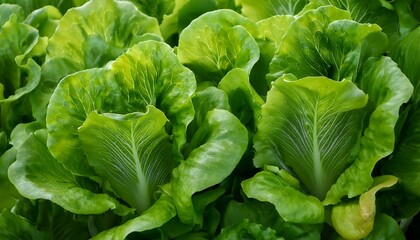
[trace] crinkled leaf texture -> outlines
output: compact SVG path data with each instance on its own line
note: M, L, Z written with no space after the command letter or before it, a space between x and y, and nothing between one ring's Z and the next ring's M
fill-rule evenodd
M47 52L46 61L43 67L43 80L57 82L63 77L74 72L95 67L101 67L110 61L115 59L130 47L145 39L151 38L146 35L151 34L160 35L158 24L156 19L147 16L139 11L131 3L123 1L107 0L92 0L80 7L73 8L68 11L59 22L57 29L49 41Z
M164 113L152 106L149 106L146 113L131 113L126 115L114 114L99 114L94 111L90 113L84 123L79 129L79 134L83 149L87 156L88 161L95 171L104 181L108 182L116 194L128 203L139 212L143 212L151 206L154 201L153 196L158 186L168 182L173 168L172 149L169 136L165 131L165 125L167 121Z
M259 48L252 34L257 34L257 25L252 21L231 10L223 9L203 14L192 22L191 24L182 31L179 37L179 41L178 56L181 63L193 70L197 77L197 81L211 81L217 84L227 72L234 68L242 68L249 74L253 66L259 60Z
M369 56L375 56L384 53L387 45L387 40L386 35L382 33L380 27L374 24L361 24L351 20L350 13L332 6L326 6L305 12L302 16L297 17L290 25L288 30L282 39L270 65L270 73L266 77L272 81L286 73L292 73L298 78L309 76L325 76L340 81L345 78L353 79L357 74L359 68L366 55Z
M163 111L165 115L169 120L172 126L173 142L173 152L177 158L180 154L180 149L186 140L186 127L195 114L191 100L196 85L193 73L181 65L170 47L164 43L153 41L144 41L131 48L108 67L83 71L70 75L61 81L51 98L47 111L48 147L53 156L75 175L93 175L93 170L86 160L86 156L82 150L78 133L78 129L93 110L99 113L112 113L125 114L135 112L145 112L148 105L152 105Z
M322 200L331 186L341 174L354 160L359 141L364 113L362 110L367 102L367 96L350 81L337 82L325 77L308 77L294 81L288 81L283 78L278 79L273 85L267 96L267 102L262 108L262 114L257 126L258 130L254 139L254 147L256 151L254 162L255 166L274 165L294 172L310 193Z
M39 41L38 30L24 23L18 22L17 15L12 14L10 19L5 24L0 27L0 76L3 76L0 80L0 103L16 101L24 95L34 90L39 83L40 82L41 70L39 66L30 56L31 51L35 48Z
M62 166L49 152L45 144L46 140L39 132L30 135L26 141L19 147L16 160L9 168L8 174L10 180L18 190L21 195L30 199L47 199L61 206L67 210L77 214L98 214L111 210L120 215L127 215L131 210L127 207L121 204L115 199L106 194L96 194L82 187L73 175Z
M191 198L193 194L201 191L222 182L226 177L230 175L241 158L247 147L248 143L247 130L233 114L225 110L215 109L208 112L205 121L202 123L189 144L190 151L186 160L182 161L179 166L174 169L171 181L172 195L177 209L178 215L182 222L192 225L196 223L194 206Z

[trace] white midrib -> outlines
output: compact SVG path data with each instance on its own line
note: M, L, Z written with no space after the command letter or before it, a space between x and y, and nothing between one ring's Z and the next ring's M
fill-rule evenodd
M140 163L140 159L138 155L138 152L136 148L136 144L134 133L134 127L132 123L131 128L131 149L134 160L135 161L137 177L138 181L137 186L137 190L139 190L135 192L136 206L138 212L142 212L147 209L150 205L149 192L146 176L144 174L142 167Z
M312 155L314 166L314 187L315 187L314 191L317 196L323 198L325 193L324 192L325 183L324 178L325 177L322 165L319 146L318 141L318 130L317 126L318 122L318 100L315 105L314 112L313 131L312 136L313 150Z

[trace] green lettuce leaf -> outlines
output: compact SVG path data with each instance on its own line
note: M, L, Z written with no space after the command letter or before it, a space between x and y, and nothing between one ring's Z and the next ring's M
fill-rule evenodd
M327 194L324 204L333 204L338 202L343 196L353 197L367 191L373 182L371 175L377 162L392 153L395 143L395 128L399 115L400 107L409 100L413 91L413 87L407 78L389 57L383 57L379 58L372 58L365 62L358 77L357 82L360 87L369 97L367 117L364 128L359 152L356 160L339 178Z
M415 195L420 197L420 184L419 182L420 176L419 172L420 166L419 148L420 144L420 130L419 126L420 112L420 94L419 90L420 78L420 72L416 69L420 67L419 62L415 60L420 52L420 46L416 40L420 35L420 26L404 38L399 44L390 54L404 73L410 80L414 87L414 91L411 99L412 102L407 109L408 115L404 124L394 151L392 157L385 162L382 171L387 174L391 174L396 176L400 179L400 183L405 190Z
M99 114L95 112L91 112L83 124L78 130L83 149L87 156L88 161L95 171L104 181L108 182L116 194L134 208L140 213L149 208L154 202L153 196L159 186L169 181L170 175L173 168L170 139L164 128L167 120L164 114L156 108L149 106L146 113L131 113L126 115L114 114Z
M398 179L396 177L389 175L383 175L376 178L371 188L367 191L360 195L359 199L350 202L342 203L333 206L331 213L331 221L336 231L345 239L361 239L368 236L373 229L376 212L376 194L379 190L390 187L396 184Z
M268 202L274 205L278 213L285 221L295 223L308 223L312 224L321 223L324 221L324 208L320 200L313 196L309 196L289 185L290 184L280 176L270 171L261 171L251 178L246 180L241 183L243 190L247 197L256 199L263 202Z
M208 112L214 109L224 109L228 111L231 111L227 94L223 91L213 86L209 86L202 90L197 90L192 99L193 104L194 106L195 114L194 118L188 126L187 137L189 142L203 122L205 122L206 117ZM183 150L188 152L188 146Z
M61 19L58 24L57 30L49 40L46 61L43 67L43 78L48 81L58 82L63 77L69 74L85 69L105 66L109 61L114 60L130 47L145 39L147 34L160 34L156 19L147 16L140 12L130 3L123 1L105 0L93 0L80 7L70 9Z
M254 66L251 71L250 76L250 80L251 84L260 95L265 96L270 88L271 85L271 81L265 79L265 75L269 72L269 66L279 46L284 35L287 31L291 23L295 20L295 16L287 15L277 15L257 22L258 29L260 38L257 41L260 51L260 58Z
M277 15L294 15L300 12L307 3L307 0L299 0L295 1L291 0L265 0L256 2L251 0L239 0L238 3L241 7L241 11L242 15L251 19L257 21L271 17Z
M410 80L414 87L414 91L412 99L417 106L420 101L420 71L417 70L420 66L420 62L415 60L420 52L420 46L417 41L420 36L420 27L418 27L414 30L403 39L401 41L390 53L390 57L396 62L401 70Z
M228 227L222 229L220 235L215 238L215 240L230 240L249 239L272 240L276 239L279 240L285 239L276 236L276 231L272 229L268 228L264 228L259 224L251 222L248 220L244 220L239 224Z
M195 89L195 81L193 73L179 63L172 49L166 44L153 41L146 41L134 46L109 66L105 68L82 71L67 77L60 82L51 98L47 113L47 128L49 132L48 147L54 157L73 173L79 175L94 175L92 168L87 163L85 154L81 150L81 146L77 130L86 119L90 112L95 111L99 113L115 113L124 114L134 112L146 112L146 106L153 105L164 112L172 125L173 143L175 158L180 158L180 150L186 140L186 127L193 117L194 113L191 97Z
M160 227L171 219L176 215L176 210L173 202L171 198L166 194L162 194L158 200L148 209L139 216L130 220L118 226L102 232L92 238L92 240L117 239L125 239L130 233L137 232L142 232Z
M380 214L376 216L375 221L373 228L371 232L365 239L366 240L387 239L401 240L405 240L406 238L398 223L391 217L385 214Z
M321 1L310 0L310 4L312 8L314 8L322 6L331 5L336 7L347 11L351 13L351 18L358 22L363 23L367 23L378 24L381 28L387 35L390 40L390 45L393 45L397 43L401 37L399 33L399 21L398 14L394 10L394 8L389 1L377 0L366 1L362 0L319 0Z
M182 31L179 37L178 57L181 63L193 70L196 75L197 81L211 81L217 84L227 72L234 68L242 68L249 74L253 66L259 58L259 51L258 46L251 34L257 34L257 29L256 24L252 21L231 10L224 9L203 14Z
M176 0L126 0L124 1L129 1L136 5L137 8L142 12L148 15L148 16L155 17L158 21L160 23L162 22L164 15L169 15L174 11L175 5Z
M44 36L51 37L57 28L58 22L62 17L62 15L57 8L54 7L49 5L41 8L34 11L26 18L25 22L30 25L37 29L40 35L40 36Z
M324 77L308 77L300 80L290 81L281 78L273 84L273 88L269 91L266 104L262 108L262 116L258 123L258 130L254 138L254 147L256 151L254 161L255 167L262 167L267 164L277 166L294 172L310 193L323 200L328 190L346 168L354 161L358 146L364 113L360 110L367 104L367 96L350 81L337 82Z
M44 240L50 239L48 235L40 231L26 219L19 216L6 210L3 210L0 215L0 239L17 239L40 240Z
M381 28L377 25L371 24L361 24L351 20L349 12L338 9L332 6L327 6L308 11L291 23L288 32L284 35L279 47L270 65L270 74L266 77L273 81L280 76L286 73L292 73L298 78L309 76L325 76L335 80L340 81L345 78L353 79L356 76L359 69L366 56L376 56L384 53L387 46L387 42L386 35L380 32Z
M41 131L30 135L28 139L22 144L17 153L17 159L9 168L8 173L10 181L15 185L21 195L30 199L47 199L61 206L65 209L74 213L81 214L97 214L112 210L118 214L125 215L131 211L131 210L108 195L104 194L96 194L82 187L74 176L61 165L49 152L45 144L46 140L46 134Z
M0 102L8 102L17 100L22 96L32 91L38 84L40 80L40 68L34 60L28 59L28 55L38 42L38 38L39 36L37 30L28 25L18 22L16 15L12 15L11 19L4 24L0 29L0 52L2 52L0 59L0 76L2 76L1 82L1 91Z
M194 207L191 197L195 193L202 191L223 181L226 177L230 175L241 158L248 145L247 130L234 115L225 110L217 109L208 112L206 118L197 131L189 144L190 151L186 153L187 159L181 162L173 171L171 182L172 191L171 195L177 208L178 215L182 222L192 225L196 223Z
M159 27L156 19L148 16L142 13L131 3L125 1L107 0L92 0L80 7L72 8L60 19L56 30L52 36L48 41L47 53L45 57L45 62L42 66L42 81L39 87L35 91L32 97L32 104L41 107L35 108L36 119L45 123L46 108L49 99L58 83L63 77L81 70L105 66L109 62L114 60L128 49L139 42L152 39L157 40L161 40Z
M24 11L25 17L38 9L39 9L47 5L51 5L59 9L61 13L65 13L68 9L79 6L88 1L89 0L70 0L66 1L58 0L38 0L34 1L20 0L0 0L0 4L3 3L16 4L20 6L21 6Z
M7 4L0 4L0 26L1 26L8 21L9 21L10 17L13 15L17 16L19 19L17 20L21 21L23 17L23 11L22 7L16 4L9 4L5 3Z
M249 76L244 70L239 68L235 68L228 72L223 79L219 82L218 87L227 93L229 100L229 104L231 108L231 112L246 126L253 132L256 126L257 119L258 119L261 113L261 107L264 103L264 101L258 94L251 85L249 81Z

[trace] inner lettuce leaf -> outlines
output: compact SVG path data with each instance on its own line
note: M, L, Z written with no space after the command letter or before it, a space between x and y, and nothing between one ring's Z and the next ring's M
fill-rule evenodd
M242 68L249 74L253 66L258 60L260 54L258 46L252 34L258 34L257 26L254 22L231 10L225 9L206 13L192 21L181 33L179 37L178 57L181 63L193 70L196 76L198 82L205 81L210 81L216 84L220 81L227 72L234 68Z
M274 57L270 65L270 74L266 77L270 80L274 80L278 77L286 73L294 73L298 79L307 76L317 76L322 75L339 81L345 78L349 78L353 79L356 76L360 66L367 56L377 56L385 52L387 45L387 39L385 34L381 32L381 28L377 25L373 24L362 24L351 20L350 15L347 11L341 10L331 6L327 6L308 11L291 23L288 31L284 36Z
M77 214L98 214L111 210L120 215L125 215L132 211L117 201L117 200L106 194L96 194L85 188L79 183L75 176L68 171L50 154L46 145L46 131L42 130L30 135L24 143L19 147L17 154L16 161L9 167L8 174L10 180L18 190L21 195L30 199L47 199L61 206L67 210Z
M148 105L152 105L163 111L169 120L172 127L174 160L181 158L180 150L186 140L186 127L194 116L194 111L191 98L195 89L195 80L192 72L180 64L172 49L164 43L153 41L146 41L134 46L109 66L99 69L85 70L69 76L62 80L55 90L47 110L48 147L53 156L74 174L87 176L94 175L93 170L86 160L86 156L81 149L81 144L78 134L78 129L83 123L91 112L125 114L135 112L145 112Z
M145 39L145 35L150 34L160 35L160 33L156 19L149 17L136 9L131 3L123 1L107 0L92 0L80 7L73 8L66 12L59 22L57 29L53 35L49 40L47 52L46 61L43 67L43 78L48 81L58 82L62 77L80 70L97 67L102 67L110 61L114 60L130 47Z
M168 182L173 168L173 162L171 154L172 147L169 136L165 131L166 117L161 111L152 106L149 106L146 113L131 113L126 115L103 113L105 114L99 114L94 111L90 113L82 126L78 129L80 139L82 143L82 148L86 154L89 163L100 177L109 184L115 193L140 213L149 208L154 202L153 195L156 191L158 186Z
M314 8L322 6L331 5L336 7L347 11L351 13L351 18L358 22L363 23L367 23L376 24L380 26L384 33L386 33L390 41L390 45L394 45L398 42L401 37L399 31L399 18L398 14L394 11L393 2L380 0L370 0L372 1L356 0L309 0L310 4L305 7L308 8ZM406 2L404 1L398 1L401 2Z
M248 134L246 129L236 117L231 113L225 110L219 109L215 109L208 112L206 118L194 135L189 144L189 148L191 149L186 160L184 160L173 170L171 182L172 191L170 194L173 198L177 209L178 215L182 222L193 225L197 222L194 206L191 198L193 194L201 191L222 182L226 177L230 175L238 163L247 148L248 142Z
M267 96L267 102L263 105L261 117L257 126L258 130L254 139L254 147L256 151L254 161L255 167L262 167L266 165L274 165L289 170L297 175L310 193L322 200L331 186L345 169L355 160L362 128L364 113L363 109L367 103L367 96L353 83L349 81L337 82L325 77L308 77L294 81L288 81L283 78L278 79L273 85Z
M240 6L242 15L251 19L257 21L269 18L273 16L280 15L295 15L299 13L309 1L305 0L264 0L260 1L246 0L238 0L236 1Z
M41 75L42 81L31 97L31 103L33 106L34 117L41 122L45 122L45 110L49 100L57 84L62 78L78 71L92 68L103 67L109 62L114 60L128 49L139 42L152 39L161 41L159 26L156 19L148 16L138 10L132 3L124 1L108 0L92 0L81 6L69 9L59 21L54 33L48 40L47 52L43 66L42 64Z

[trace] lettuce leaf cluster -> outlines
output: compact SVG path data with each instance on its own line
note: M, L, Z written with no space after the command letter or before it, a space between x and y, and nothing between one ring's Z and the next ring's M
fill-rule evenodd
M374 1L250 0L108 0L36 1L0 0L0 209L0 239L321 239L409 239L404 233L420 210L420 97L419 93L420 67L416 59L420 52L420 2L416 0Z

